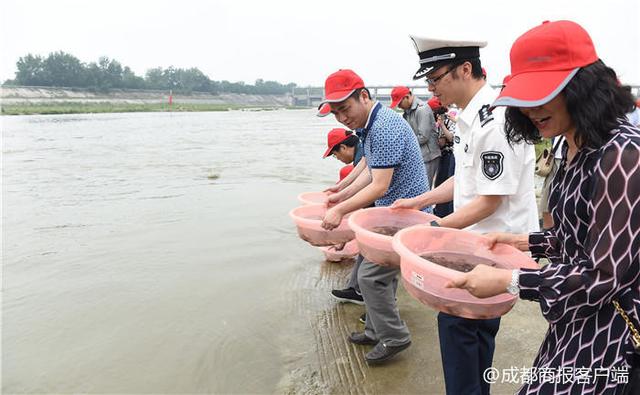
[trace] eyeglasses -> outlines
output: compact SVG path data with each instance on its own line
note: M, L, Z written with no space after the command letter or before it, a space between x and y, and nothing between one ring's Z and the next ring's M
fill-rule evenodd
M459 66L455 66L450 68L449 69L449 70L435 78L426 78L425 82L429 85L435 86L437 83L449 73L453 70Z

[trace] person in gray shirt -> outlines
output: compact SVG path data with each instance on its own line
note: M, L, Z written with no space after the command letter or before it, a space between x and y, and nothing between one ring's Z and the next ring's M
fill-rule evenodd
M392 102L390 108L398 107L404 111L403 116L405 120L409 123L417 137L425 166L429 185L433 185L435 175L437 174L440 162L441 152L438 142L439 133L435 123L434 115L430 107L414 96L406 86L395 86L391 93Z

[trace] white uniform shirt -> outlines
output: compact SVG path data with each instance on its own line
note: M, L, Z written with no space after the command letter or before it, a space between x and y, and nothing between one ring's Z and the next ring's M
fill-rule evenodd
M633 111L627 114L626 116L630 123L634 126L640 126L640 108L636 107L635 107Z
M493 232L527 233L539 230L538 217L534 186L535 150L532 145L524 143L509 145L504 130L504 107L497 107L492 112L488 110L499 93L491 88L488 83L477 92L466 108L459 113L456 134L454 140L454 150L455 158L454 211L464 206L479 195L502 195L502 202L494 213L478 223L464 229L480 233Z

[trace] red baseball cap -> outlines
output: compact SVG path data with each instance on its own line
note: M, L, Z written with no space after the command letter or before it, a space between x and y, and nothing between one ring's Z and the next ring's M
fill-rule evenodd
M503 90L509 80L510 80L511 76L512 75L506 75L503 79L501 86L501 90ZM495 107L495 105L491 106L494 107Z
M348 69L342 69L328 76L325 82L325 98L322 103L335 103L344 101L357 89L365 87L363 80L354 72Z
M434 110L438 108L443 106L442 105L442 104L438 98L434 96L434 97L431 98L427 103L433 111Z
M505 78L506 85L492 106L534 107L545 104L557 96L578 71L581 68L596 62L598 58L592 41L588 33L581 26L574 22L565 20L551 22L547 21L521 35L513 44L510 54L511 68L511 75Z
M339 174L339 178L341 182L346 176L350 174L354 167L352 163L341 168Z
M326 116L331 113L331 108L329 104L327 103L323 103L318 106L318 111L316 115L319 117L323 117Z
M328 134L327 139L327 143L328 147L323 156L324 159L331 154L331 152L335 146L341 143L345 140L352 135L352 133L342 128L333 128Z
M397 86L392 89L391 94L391 99L392 99L390 107L392 109L396 108L400 101L406 96L411 93L408 87L404 86Z

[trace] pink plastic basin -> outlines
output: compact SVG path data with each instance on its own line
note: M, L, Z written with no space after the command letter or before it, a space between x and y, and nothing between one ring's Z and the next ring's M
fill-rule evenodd
M342 250L336 250L334 246L322 247L317 247L324 253L326 261L334 262L338 262L343 260L350 259L354 258L359 252L358 244L355 239L346 244Z
M326 203L328 199L328 195L323 192L305 192L298 195L298 199L302 204L307 205L313 204Z
M496 267L509 269L526 268L538 268L537 264L527 255L509 245L499 244L489 251L487 239L480 235L460 230L419 225L399 231L393 239L393 246L401 258L401 269L403 281L408 292L415 298L436 310L460 317L475 319L484 319L500 317L510 311L517 301L517 297L507 293L484 299L476 298L465 290L443 287L448 281L462 276L462 272L434 263L436 261L448 260L448 265L467 270L471 269L479 263L492 264ZM422 258L423 255L431 255L430 260Z
M355 237L354 233L348 225L348 219L349 215L345 216L338 227L330 231L325 230L321 225L327 209L324 204L314 204L301 206L291 210L289 214L296 224L298 233L300 238L315 246L327 246L345 243L354 239Z
M360 249L360 253L368 260L379 265L386 266L400 266L400 257L394 250L392 244L393 236L380 233L373 230L384 231L391 231L397 228L403 229L418 224L424 224L438 219L438 217L417 210L403 209L391 209L387 207L374 207L360 210L352 214L349 219L349 224L354 233Z

